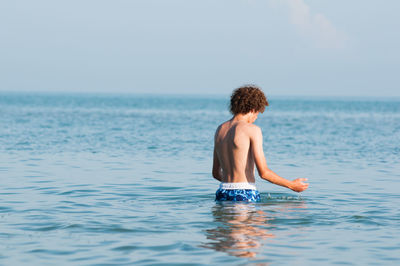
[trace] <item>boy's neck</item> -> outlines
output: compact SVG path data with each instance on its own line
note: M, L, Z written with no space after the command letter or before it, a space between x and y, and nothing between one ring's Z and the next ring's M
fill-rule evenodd
M232 119L233 122L237 122L241 121L249 123L253 123L252 118L253 118L253 114L250 112L246 114L239 114L235 115Z

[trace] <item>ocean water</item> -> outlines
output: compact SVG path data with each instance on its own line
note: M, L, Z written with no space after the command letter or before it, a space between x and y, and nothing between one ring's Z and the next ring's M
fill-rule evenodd
M227 96L178 96L0 93L0 265L261 265L400 265L400 99L296 98L269 97L271 106L256 121L263 131L265 151L269 167L285 178L308 177L311 188L300 194L271 184L258 178L256 183L263 199L258 204L220 204L213 201L218 184L211 176L213 134L219 123L229 119Z

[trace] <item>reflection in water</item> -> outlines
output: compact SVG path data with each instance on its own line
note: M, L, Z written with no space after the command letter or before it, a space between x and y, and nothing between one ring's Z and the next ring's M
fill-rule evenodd
M209 242L203 244L202 247L213 249L217 251L222 251L234 256L241 257L254 258L259 252L264 240L276 237L272 231L278 225L273 221L279 216L280 219L290 213L296 215L293 211L299 214L297 210L306 208L303 202L278 201L274 200L265 203L218 203L211 209L216 227L205 231L206 236Z
M222 204L218 203L213 208L212 212L215 220L218 224L216 228L206 230L207 239L212 240L202 246L214 249L218 251L224 251L232 255L240 257L256 257L256 251L261 245L260 240L275 236L266 229L268 225L268 219L264 212L256 209L256 204L240 203Z

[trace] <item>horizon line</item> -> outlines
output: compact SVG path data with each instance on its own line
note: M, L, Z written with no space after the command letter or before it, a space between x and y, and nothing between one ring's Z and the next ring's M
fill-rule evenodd
M71 91L63 90L32 90L34 91L22 90L15 91L7 90L0 90L0 94L34 94L41 95L39 94L60 95L111 95L119 95L121 96L126 95L159 96L205 96L203 97L212 96L217 96L223 97L230 96L232 92L226 93L218 92L220 93L206 92L202 93L198 92L144 92L140 91L136 92L128 91L93 91L83 90L79 91L75 90ZM346 95L342 94L310 94L306 93L302 94L277 94L273 93L269 94L266 93L267 98L273 97L284 98L349 98L356 97L359 99L369 99L373 98L380 99L387 99L400 98L400 94L398 95L362 95L350 94Z

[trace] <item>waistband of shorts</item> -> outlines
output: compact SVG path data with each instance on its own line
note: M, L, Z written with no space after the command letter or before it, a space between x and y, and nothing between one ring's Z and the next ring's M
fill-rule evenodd
M245 189L256 190L256 188L255 183L242 182L234 183L229 183L221 182L220 185L220 189L230 190L237 189Z

